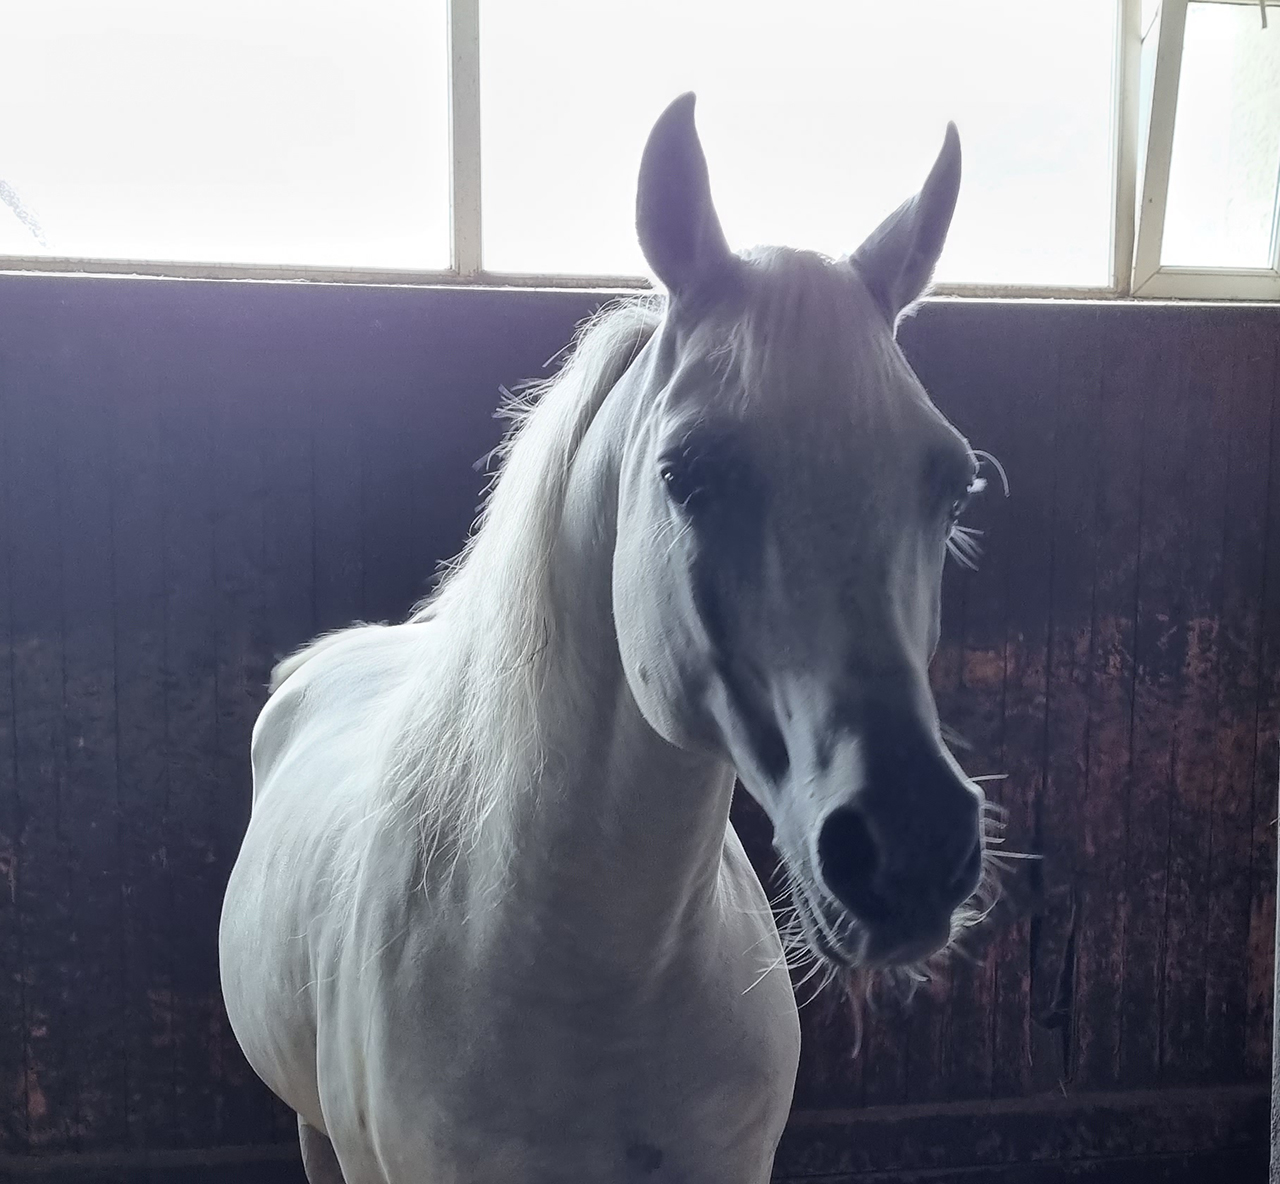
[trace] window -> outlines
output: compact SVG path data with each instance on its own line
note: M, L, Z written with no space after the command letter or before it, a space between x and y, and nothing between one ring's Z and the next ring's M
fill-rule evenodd
M735 246L782 242L844 255L920 185L938 150L948 118L961 126L966 180L938 277L943 282L1105 288L1111 283L1113 69L1116 43L1116 0L1072 0L1069 20L1058 5L1014 0L932 0L779 4L774 0L655 0L639 5L583 0L480 0L483 265L495 271L630 275L645 270L630 223L637 164L650 124L668 100L687 88L699 92L698 121L726 234Z
M1164 0L1146 29L1142 44L1144 87L1152 93L1146 108L1144 172L1132 290L1139 295L1280 298L1280 9L1273 8L1270 21L1263 6L1222 0Z
M364 5L328 0L0 0L0 184L0 255L175 262L437 269L448 266L448 102L444 0L377 0Z
M942 291L1280 298L1277 193L1280 158L1280 1L1261 0L1074 0L1068 5L1009 0L794 0L376 0L0 0L0 33L8 50L0 77L0 267L518 283L641 283L644 269L631 226L638 156L653 118L681 90L699 91L699 122L726 231L734 245L779 241L844 254L921 183L949 118L961 125L966 181L938 278Z

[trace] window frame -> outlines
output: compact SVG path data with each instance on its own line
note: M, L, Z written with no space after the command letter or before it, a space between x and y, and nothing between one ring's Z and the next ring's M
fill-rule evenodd
M1168 179L1187 0L1161 0L1155 19L1160 22L1149 101L1142 94L1142 0L1116 0L1116 28L1113 60L1111 278L1106 286L938 284L933 291L940 296L1082 300L1144 297L1213 300L1280 300L1280 270L1267 272L1159 267L1158 263ZM152 260L0 255L0 274L60 273L368 284L629 290L651 287L649 278L641 275L504 273L483 268L481 206L480 0L447 0L449 129L450 268L435 270L156 261ZM1208 2L1260 5L1261 0L1204 0ZM1264 0L1269 8L1280 6L1280 0Z

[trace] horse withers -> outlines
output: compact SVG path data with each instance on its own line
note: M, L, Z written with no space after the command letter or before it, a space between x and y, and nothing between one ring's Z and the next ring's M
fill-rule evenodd
M953 126L925 185L847 259L777 248L731 253L713 206L689 95L662 114L643 154L636 211L640 244L666 295L623 303L589 324L564 369L521 409L481 523L428 602L399 626L359 626L322 639L282 664L253 736L253 815L226 894L221 930L222 985L234 1032L257 1074L296 1111L311 1184L765 1184L790 1105L799 1051L798 1016L782 940L767 898L728 819L735 775L770 816L802 941L832 971L915 965L944 947L978 886L984 860L980 795L944 746L926 672L938 636L942 566L961 509L980 483L974 452L931 403L894 342L897 319L921 295L941 250L958 191L961 152Z

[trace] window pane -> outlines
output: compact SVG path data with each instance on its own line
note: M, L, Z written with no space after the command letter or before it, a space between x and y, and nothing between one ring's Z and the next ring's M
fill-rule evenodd
M950 118L959 124L965 153L965 183L939 278L946 281L1083 285L1109 284L1112 207L1112 89L1116 0L1075 0L1069 5L1007 0L801 0L783 5L775 0L481 0L484 261L493 270L595 274L644 272L632 227L636 170L645 135L664 104L687 88L699 91L699 120L725 231L736 246L773 241L845 254L923 181Z
M1194 2L1188 7L1161 257L1163 265L1262 268L1272 266L1277 183L1280 172L1280 9L1275 9L1264 31L1258 7Z
M444 0L0 0L0 253L150 260L410 268L448 265L447 97Z

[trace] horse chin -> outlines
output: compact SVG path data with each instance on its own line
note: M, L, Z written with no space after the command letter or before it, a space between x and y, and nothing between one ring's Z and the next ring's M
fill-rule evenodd
M866 947L864 964L874 969L920 966L950 945L953 930L951 914L946 914L928 924L919 925L910 933L869 933Z
M860 922L842 910L838 912L796 883L792 888L791 893L806 947L824 963L836 970L855 970L864 965L865 932Z
M952 916L949 912L927 920L922 919L909 927L871 925L858 919L841 907L823 899L823 894L807 891L798 884L793 886L791 895L799 917L806 945L822 962L839 971L869 970L874 971L918 967L949 946L953 931Z

